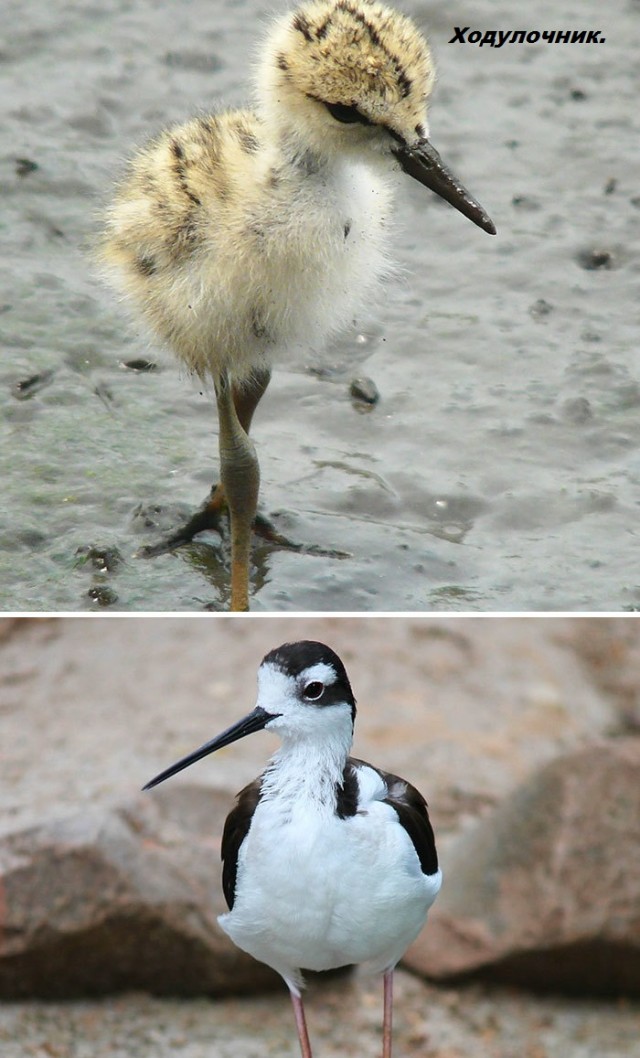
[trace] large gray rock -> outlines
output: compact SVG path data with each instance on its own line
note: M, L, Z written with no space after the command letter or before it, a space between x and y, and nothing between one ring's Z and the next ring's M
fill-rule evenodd
M461 837L444 858L444 885L424 932L407 954L405 963L434 980L451 981L472 975L537 989L554 989L575 993L640 995L640 739L626 739L598 743L550 763L519 789L483 822Z
M279 977L237 949L216 924L216 916L226 909L221 889L220 836L231 798L205 787L177 784L111 810L96 810L7 836L0 843L0 998L14 998L33 996L57 998L105 993L123 989L145 989L154 993L179 995L236 993L274 986Z

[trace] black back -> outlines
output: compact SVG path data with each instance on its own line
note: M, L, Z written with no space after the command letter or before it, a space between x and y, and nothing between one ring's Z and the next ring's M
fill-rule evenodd
M396 812L400 823L409 835L417 854L424 874L431 875L438 871L438 860L433 829L429 818L427 802L417 789L405 780L391 773L387 773L360 759L349 757L345 766L342 783L336 788L336 813L342 819L355 815L358 809L358 792L359 788L356 771L359 766L366 766L376 771L386 786L387 795L382 802L391 805ZM249 830L254 813L261 798L262 776L245 787L237 796L237 803L226 819L222 838L221 855L223 863L222 884L224 895L230 911L234 906L239 850Z
M358 802L359 786L355 770L350 757L346 763L343 773L342 782L336 786L336 813L341 820L355 815L358 809Z
M250 827L253 815L260 800L261 792L261 779L256 779L237 794L237 803L226 819L222 837L221 854L223 864L222 883L224 895L230 911L233 907L235 897L238 857L240 847L246 836Z
M438 860L434 832L429 818L427 802L419 791L405 780L391 773L385 772L364 761L349 757L345 771L350 767L355 770L358 766L365 766L373 769L382 779L387 789L387 796L381 799L396 811L400 823L409 835L419 859L423 873L428 876L438 871ZM342 789L346 789L346 775Z

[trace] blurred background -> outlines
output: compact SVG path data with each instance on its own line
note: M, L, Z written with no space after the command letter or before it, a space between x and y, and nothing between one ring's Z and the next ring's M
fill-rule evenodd
M262 770L276 740L265 732L219 752L152 794L139 794L143 782L253 708L257 667L265 652L285 641L316 637L333 647L345 662L359 705L353 754L405 777L426 794L446 879L426 927L397 976L396 1055L430 1058L620 1058L640 1053L640 636L635 618L202 618L194 617L3 619L0 623L0 926L0 1050L4 1056L222 1058L298 1054L288 997L276 980L222 941L214 919L222 909L218 840L235 793ZM381 983L356 976L311 981L307 1016L318 1056L380 1054Z

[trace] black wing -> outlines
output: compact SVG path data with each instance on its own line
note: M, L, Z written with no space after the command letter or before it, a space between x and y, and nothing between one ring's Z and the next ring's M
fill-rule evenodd
M398 816L400 824L404 827L412 842L419 859L423 873L430 876L438 871L438 860L433 829L429 818L427 802L417 789L405 780L391 773L385 772L364 761L350 757L348 763L355 767L363 765L376 771L386 786L387 796L381 800L393 807Z
M235 896L238 858L239 850L249 830L253 816L261 796L261 779L257 779L245 787L237 796L237 803L227 817L222 835L221 855L223 863L222 882L223 892L230 911L233 907Z

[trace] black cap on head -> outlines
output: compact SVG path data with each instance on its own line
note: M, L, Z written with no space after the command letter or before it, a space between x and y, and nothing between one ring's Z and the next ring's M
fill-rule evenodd
M317 664L323 663L331 667L336 674L336 681L317 704L328 705L346 701L351 707L353 720L355 720L356 702L346 670L340 658L329 646L316 641L305 640L293 643L285 643L266 654L262 663L272 665L286 675L296 678L307 669Z

